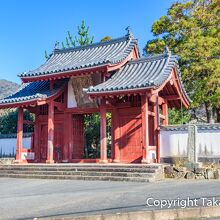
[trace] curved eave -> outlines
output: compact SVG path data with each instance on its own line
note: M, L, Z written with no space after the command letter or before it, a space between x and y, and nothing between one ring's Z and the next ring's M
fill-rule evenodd
M134 45L134 47L128 55L121 60L118 60L120 61L114 63L109 61L105 63L99 65L88 67L77 69L66 70L62 70L55 72L50 72L46 74L39 75L33 76L35 75L25 76L20 76L21 79L23 83L37 81L50 80L66 78L69 78L73 76L91 74L97 72L106 72L114 71L119 69L125 64L132 59L136 59L139 58L139 53L137 45Z
M0 109L10 108L25 107L32 106L32 105L34 106L38 105L39 100L40 101L44 101L47 99L41 100L43 99L32 99L34 100L22 101L18 102L4 103L0 103Z
M49 96L44 98L40 97L38 97L34 99L30 100L26 100L17 102L0 103L0 109L13 108L21 107L36 106L43 105L55 99L60 96L63 91L64 91L65 85L58 90L58 91L53 94Z
M135 45L134 47L125 59L124 59L120 62L113 64L109 64L108 67L107 71L109 72L113 71L116 71L123 67L124 65L133 59L134 60L138 59L140 57L138 47Z
M73 76L81 75L92 74L90 73L101 72L106 72L108 67L108 64L106 64L102 65L88 68L79 69L75 70L64 71L53 73L49 73L51 74L37 76L21 77L22 82L26 83L29 82L40 81L51 80L60 79L69 78Z
M157 88L154 86L152 87L148 87L138 88L129 89L125 89L110 91L106 91L92 92L88 92L86 93L92 97L101 96L112 96L116 95L117 97L117 95L132 94L143 94L150 90Z
M178 79L174 82L176 82L176 85L178 89L180 96L179 94L181 101L181 102L184 106L184 107L188 109L190 105L191 100L190 99L188 96L182 83L179 69L178 65L176 65L176 68L175 66L174 71L175 79Z
M108 91L87 92L87 94L91 96L92 98L100 96L113 96L131 94L143 94L149 91L154 93L158 93L165 87L167 83L169 83L171 79L175 82L175 86L177 90L177 92L181 102L185 108L189 108L190 103L190 99L189 99L183 86L176 72L176 68L179 68L177 67L178 66L174 67L169 76L159 85L154 85L146 87L138 88L127 89L123 89Z

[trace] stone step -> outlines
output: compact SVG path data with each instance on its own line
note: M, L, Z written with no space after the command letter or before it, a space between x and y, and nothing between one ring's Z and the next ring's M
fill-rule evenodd
M139 177L148 178L157 177L158 175L153 174L155 173L146 173L122 172L95 172L77 171L34 171L28 170L30 171L13 170L7 171L9 170L2 170L1 172L0 170L0 174L24 174L31 175L29 174L44 175L68 175L91 176L110 176L129 177Z
M159 180L163 178L163 166L159 165L115 165L87 164L77 165L73 164L69 165L58 164L48 165L29 164L27 165L0 165L0 176L13 177L33 178L68 179L78 179L95 180L130 181L134 181L145 182Z
M74 175L76 176L70 175L48 175L24 174L0 174L0 177L20 178L46 179L54 179L79 180L91 180L98 181L96 180L107 181L122 181L141 182L153 182L157 179L153 178L149 178L133 177L124 177L106 176L80 176Z
M51 171L58 172L63 172L67 171L72 172L101 172L99 173L106 172L113 172L118 173L116 172L122 173L120 172L135 173L151 173L153 174L159 172L159 170L135 170L119 169L16 169L10 168L12 169L0 169L0 172L4 170L10 171L14 170L19 171L37 171L41 172L39 171L53 172Z
M146 164L147 165L139 164L134 165L130 164L108 164L69 164L7 164L5 165L0 165L0 167L14 167L33 168L63 168L67 169L76 168L118 168L116 169L120 168L139 169L156 169L161 168L162 165L158 164L154 164L150 165Z
M0 171L3 170L28 170L37 171L41 170L50 171L76 171L76 172L80 171L84 171L103 172L133 172L150 173L154 173L162 169L158 168L137 168L123 167L117 168L119 167L49 167L38 167L18 166L0 166Z

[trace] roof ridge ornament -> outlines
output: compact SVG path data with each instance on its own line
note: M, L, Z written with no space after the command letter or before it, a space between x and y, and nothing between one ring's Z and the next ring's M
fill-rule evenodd
M129 25L128 28L127 26L125 30L127 31L126 37L127 36L130 38L128 39L133 38L133 34L131 30L131 27Z
M55 43L54 50L59 49L59 41L56 41Z
M167 55L171 55L171 51L170 51L168 46L166 45L164 48L164 53L169 54Z

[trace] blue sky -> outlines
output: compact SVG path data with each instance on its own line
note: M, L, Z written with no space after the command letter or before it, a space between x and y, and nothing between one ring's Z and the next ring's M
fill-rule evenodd
M95 37L94 41L100 41L101 38L108 35L114 38L125 35L125 28L131 25L132 32L139 41L141 51L147 41L153 38L151 31L152 23L161 16L166 14L168 8L174 0L111 0L107 1L95 0L0 0L0 79L6 79L20 84L20 80L17 76L19 73L33 69L37 67L45 62L44 51L51 52L54 46L55 40L61 41L65 39L68 29L73 35L77 32L77 27L83 19L90 28L90 33Z

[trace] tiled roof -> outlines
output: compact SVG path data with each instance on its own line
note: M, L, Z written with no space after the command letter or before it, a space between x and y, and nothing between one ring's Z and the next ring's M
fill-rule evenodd
M0 101L0 105L12 104L16 103L20 103L29 101L33 101L37 100L44 99L48 98L56 94L60 89L67 81L66 79L64 80L60 80L55 83L54 88L53 90L50 90L50 82L48 81L40 81L28 83L23 83L17 92L1 100Z
M96 93L111 92L127 90L139 89L148 88L152 88L160 86L169 76L173 67L177 62L176 57L171 55L170 53L166 53L155 56L151 56L144 58L139 59L128 62L123 68L115 73L110 79L105 82L94 87L90 87L88 90L88 93Z
M70 71L102 65L107 64L113 64L118 63L125 59L130 53L134 47L137 43L132 34L127 34L126 36L104 42L95 43L87 46L81 46L73 48L59 49L55 49L53 53L46 63L34 70L26 73L22 73L19 77L32 77L51 74L55 74L61 72Z

